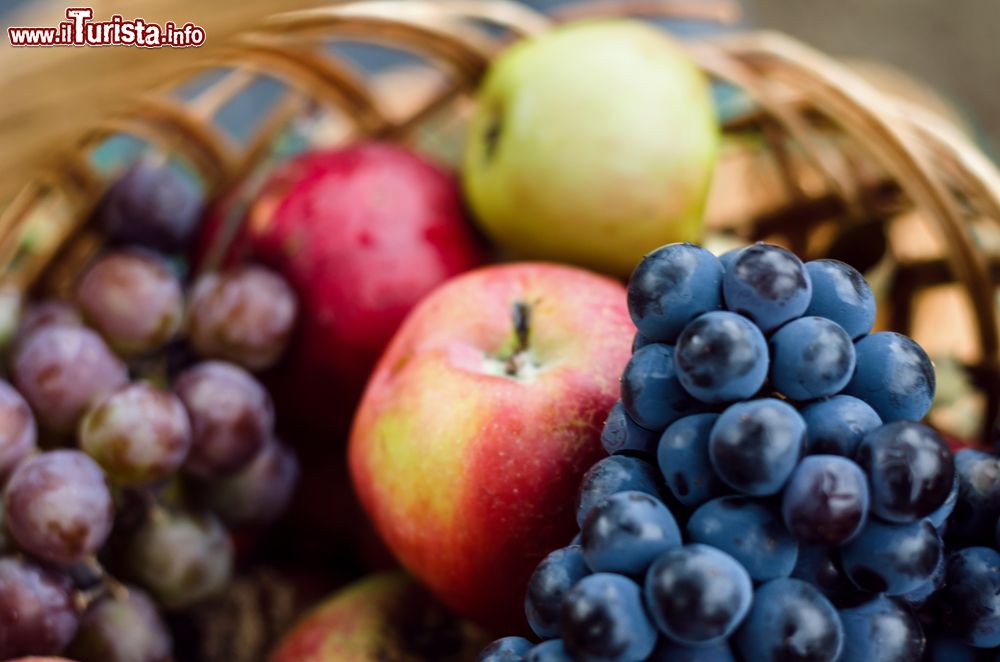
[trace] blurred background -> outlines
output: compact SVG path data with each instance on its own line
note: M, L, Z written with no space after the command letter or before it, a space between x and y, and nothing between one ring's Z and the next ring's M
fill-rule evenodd
M92 0L97 18L119 12L128 17L140 16L151 21L191 21L205 26L209 39L202 49L141 52L133 48L94 48L12 49L5 37L0 46L0 168L23 167L33 161L39 139L57 143L127 97L124 91L140 92L169 73L223 48L228 37L274 12L314 5L323 0L254 0L207 2L200 0ZM829 53L854 58L874 59L895 65L928 82L965 112L991 153L1000 145L1000 95L996 91L996 81L1000 79L1000 62L995 53L995 30L1000 21L1000 3L995 0L962 0L948 4L934 0L743 0L747 24L786 31ZM51 25L62 18L67 2L47 0L4 0L0 5L0 24L7 25ZM541 8L559 4L565 0L526 0ZM28 125L46 127L45 137L22 131Z
M929 0L841 0L832 3L821 0L743 0L747 15L754 25L783 30L831 54L877 60L900 67L931 85L957 105L982 132L991 153L1000 147L1000 97L995 83L1000 77L1000 60L997 56L995 29L1000 23L1000 3L995 0L964 0L948 3Z

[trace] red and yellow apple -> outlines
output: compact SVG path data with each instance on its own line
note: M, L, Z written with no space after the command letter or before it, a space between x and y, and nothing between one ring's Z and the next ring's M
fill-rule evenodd
M372 662L376 661L409 662L458 662L471 659L486 642L480 630L456 617L431 596L426 590L402 572L371 576L339 591L308 614L285 636L270 658L271 662Z
M630 355L633 327L626 309L624 287L616 282L573 267L531 263L491 266L457 277L428 296L409 316L379 362L368 384L353 425L348 453L352 477L361 502L391 550L408 570L454 610L490 627L517 627L521 622L523 592L531 570L545 553L568 542L574 532L573 506L581 475L602 453L598 437L606 414L618 397L618 378Z

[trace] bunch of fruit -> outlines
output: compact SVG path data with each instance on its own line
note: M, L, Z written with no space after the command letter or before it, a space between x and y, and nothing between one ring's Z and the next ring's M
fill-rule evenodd
M274 435L274 410L268 393L250 371L270 367L284 351L296 318L296 296L280 276L259 266L247 266L196 277L185 295L178 265L163 257L185 245L185 217L157 207L156 191L173 190L169 172L148 173L143 165L128 173L111 192L99 215L115 246L94 261L78 281L72 300L45 300L27 304L8 349L9 381L0 382L0 658L65 653L80 662L171 659L172 641L162 613L185 609L218 593L229 580L234 565L234 546L227 527L258 526L272 521L288 503L298 475L298 460Z
M112 186L93 219L111 247L82 274L71 299L28 304L8 345L0 398L0 656L67 654L80 662L187 659L170 641L173 616L221 592L234 572L233 529L267 525L287 506L300 474L296 457L275 435L275 412L318 443L298 445L305 466L295 507L311 542L330 536L321 523L349 503L341 438L350 433L347 462L357 497L390 550L411 575L378 575L326 601L287 634L272 660L466 659L486 641L477 625L501 631L520 623L518 602L540 643L508 636L481 650L479 661L802 660L968 660L1000 641L1000 459L968 448L955 455L923 419L935 395L935 373L926 352L904 335L872 331L876 316L875 296L859 272L837 260L802 261L783 248L760 243L718 256L684 241L703 236L702 216L720 144L710 82L676 44L652 27L635 21L586 21L512 44L490 65L468 127L461 178L396 144L368 143L301 155L221 198L203 219L201 192L172 162L139 161ZM569 262L630 279L629 285L572 266L513 262L469 271L490 258L469 216L500 253ZM258 659L270 642L260 635L252 653L222 659ZM189 261L226 266L192 278Z
M610 455L588 470L580 487L577 514L580 533L569 546L552 552L539 564L528 585L524 612L541 645L516 636L500 639L482 652L480 661L523 660L917 660L929 650L1000 646L1000 607L995 598L1000 581L1000 552L984 547L962 547L993 535L1000 509L998 459L971 449L955 455L935 431L919 422L933 399L935 380L931 362L915 341L893 332L871 333L876 303L864 278L850 266L829 259L805 263L783 248L761 243L717 257L692 244L671 244L649 254L632 274L628 292L629 310L638 329L632 357L622 376L622 398L609 415L601 440Z

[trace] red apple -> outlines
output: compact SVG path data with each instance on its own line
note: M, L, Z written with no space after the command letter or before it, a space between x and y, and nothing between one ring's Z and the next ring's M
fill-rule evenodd
M248 213L248 239L253 255L281 271L297 290L303 311L298 335L274 386L278 397L296 418L309 420L325 432L345 428L373 365L408 312L424 295L449 278L481 263L484 255L477 236L466 222L455 177L400 146L374 143L301 155L275 172Z
M492 628L520 626L524 591L531 570L545 553L568 542L573 535L575 494L582 474L603 453L598 438L606 414L618 397L618 378L629 357L633 327L626 309L625 289L618 283L576 268L543 264L512 264L485 268L454 279L431 294L410 315L382 357L366 389L352 428L349 455L352 477L361 502L392 551L409 571L433 590L450 607Z
M312 611L288 633L270 657L271 662L371 662L377 660L399 660L437 662L455 662L471 659L485 643L482 633L472 626L459 620L410 578L400 572L372 576L341 590Z

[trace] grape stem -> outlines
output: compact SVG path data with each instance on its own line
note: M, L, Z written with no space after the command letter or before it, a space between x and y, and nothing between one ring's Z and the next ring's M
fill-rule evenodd
M111 575L107 571L95 556L90 556L75 564L70 570L70 574L76 584L86 584L85 588L77 588L74 597L74 605L80 612L84 611L94 602L110 594L115 600L123 600L127 598L128 590L121 582Z

